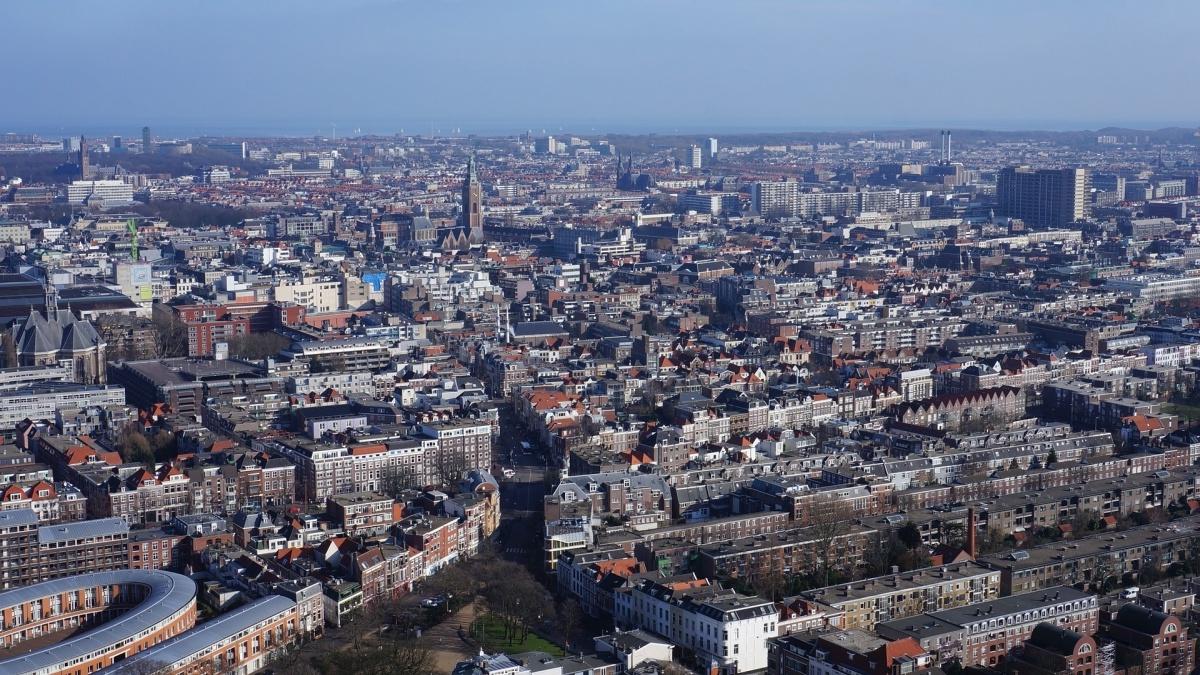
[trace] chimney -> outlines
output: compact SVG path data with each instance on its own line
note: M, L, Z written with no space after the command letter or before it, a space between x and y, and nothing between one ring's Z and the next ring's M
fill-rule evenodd
M976 546L976 522L974 508L968 508L967 517L966 546L966 553L974 559L977 553Z

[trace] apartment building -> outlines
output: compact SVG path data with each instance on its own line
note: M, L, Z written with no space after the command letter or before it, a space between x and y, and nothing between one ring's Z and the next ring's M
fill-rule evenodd
M1096 596L1065 586L1057 586L1034 592L1003 597L988 601L878 624L874 630L881 638L894 639L912 638L941 663L957 661L964 666L997 667L1010 651L1022 646L1040 623L1053 623L1084 635L1094 634L1099 626L1099 610Z
M358 492L331 495L327 499L327 512L331 521L347 534L367 536L377 535L386 532L396 519L397 511L395 501L386 495L375 492Z
M1193 542L1200 538L1200 518L1193 516L1174 521L1167 525L1148 525L1102 535L1055 543L1004 553L981 556L979 561L1001 572L1001 589L1004 594L1026 593L1062 584L1099 583L1106 579L1120 579L1124 574L1135 573L1145 565L1152 565L1161 570L1172 563L1187 560L1192 554Z
M31 510L9 510L0 512L0 589L8 589L81 573L129 568L129 527L123 519L108 518L51 525L39 525L36 514Z
M873 631L876 624L909 617L928 612L956 608L1000 598L1001 573L975 561L965 561L893 574L803 592L799 597L817 603L813 610L840 612L839 628Z
M725 672L747 672L764 669L767 665L767 640L777 635L778 612L773 602L754 596L743 596L697 580L674 583L647 579L623 595L614 620L620 628L639 628L659 635L683 649L697 662L714 664Z
M491 425L485 421L469 420L419 424L411 435L404 429L375 435L361 435L356 443L348 445L309 440L267 438L254 440L254 448L290 460L296 467L296 491L298 499L321 503L335 494L382 490L389 481L399 481L414 486L451 484L464 477L472 470L491 468Z

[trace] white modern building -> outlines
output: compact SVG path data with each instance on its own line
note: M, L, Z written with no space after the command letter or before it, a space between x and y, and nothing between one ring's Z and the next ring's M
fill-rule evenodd
M102 206L125 204L133 201L133 185L120 180L81 180L72 182L67 189L68 202L72 204L96 203Z

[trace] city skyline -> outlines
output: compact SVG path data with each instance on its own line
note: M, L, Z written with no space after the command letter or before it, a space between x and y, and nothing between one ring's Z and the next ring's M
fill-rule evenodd
M203 9L137 2L57 4L51 9L30 3L8 9L13 31L0 49L7 62L26 64L9 72L10 90L29 94L3 119L5 130L47 133L106 133L147 123L165 133L293 135L375 133L435 134L520 132L710 133L937 128L1081 130L1113 126L1140 128L1191 126L1184 111L1199 103L1193 87L1142 87L1134 97L1115 84L1144 78L1143 66L1120 49L1096 49L1136 38L1140 19L1115 24L1106 18L1115 3L1041 5L1025 2L993 7L944 3L746 3L734 11L719 3L669 1L642 6L628 1L594 5L356 2L331 8L314 3L264 4L207 3ZM1172 4L1177 20L1155 26L1155 82L1190 82L1184 28L1200 9ZM87 77L86 60L108 65L110 76ZM52 23L56 37L47 50L44 29ZM63 4L73 20L60 21ZM122 37L137 25L136 40Z

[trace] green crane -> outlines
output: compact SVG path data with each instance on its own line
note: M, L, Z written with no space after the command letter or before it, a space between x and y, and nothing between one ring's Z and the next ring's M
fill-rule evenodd
M136 220L132 218L127 220L127 229L131 237L131 257L134 262L139 262L138 235Z

